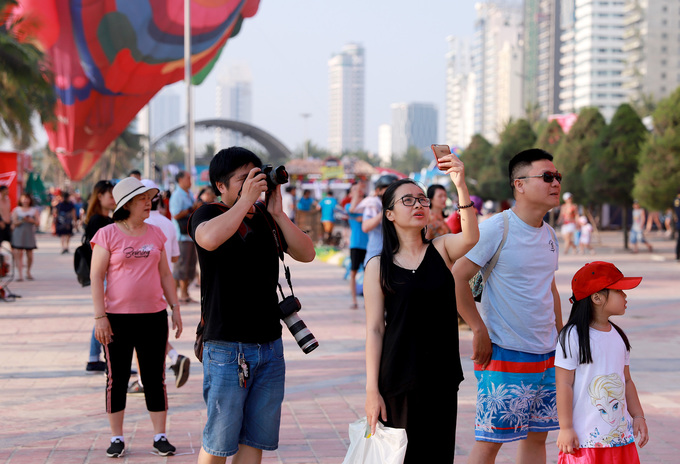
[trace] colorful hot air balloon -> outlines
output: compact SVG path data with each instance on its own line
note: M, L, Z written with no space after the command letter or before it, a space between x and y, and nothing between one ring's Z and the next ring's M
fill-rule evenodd
M26 32L37 40L49 59L58 97L56 107L57 125L45 125L51 149L55 151L69 178L78 181L87 174L106 148L127 126L146 103L163 87L184 78L184 0L21 0L15 14L27 19L24 24L34 29ZM251 17L257 12L260 0L191 0L192 73L199 76L204 69L209 70L227 40L238 32L244 18Z

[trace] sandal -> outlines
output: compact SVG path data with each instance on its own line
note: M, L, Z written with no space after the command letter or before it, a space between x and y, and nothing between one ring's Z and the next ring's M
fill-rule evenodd
M195 303L197 302L190 297L185 297L187 298L183 298L179 299L179 302L182 304L188 304Z
M355 303L354 303L350 305L350 309L354 310L358 309L358 305Z

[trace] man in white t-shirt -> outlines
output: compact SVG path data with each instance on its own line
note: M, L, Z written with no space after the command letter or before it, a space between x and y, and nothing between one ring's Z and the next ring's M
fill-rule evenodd
M468 463L493 463L503 443L520 440L517 455L517 463L546 463L545 441L549 430L559 430L555 402L554 358L557 334L562 325L561 307L554 276L558 261L558 243L553 229L543 221L544 215L554 207L559 206L561 178L552 161L552 155L540 149L529 149L518 154L509 162L509 178L516 204L508 213L508 234L497 262L485 284L479 313L468 282L480 269L486 267L501 243L504 231L503 215L497 215L479 224L480 238L478 244L453 266L459 313L473 330L473 359L478 383L477 413L475 423L475 442Z
M375 194L364 199L357 205L356 212L362 212L362 231L368 234L368 241L364 263L364 267L371 258L381 254L383 244L382 231L382 196L389 185L398 180L397 176L392 174L385 174L377 179L375 185Z

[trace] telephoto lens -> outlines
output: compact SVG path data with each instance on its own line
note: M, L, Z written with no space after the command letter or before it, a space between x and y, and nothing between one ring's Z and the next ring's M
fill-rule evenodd
M279 303L280 315L281 318L287 326L289 330L304 353L308 354L319 346L318 342L312 333L307 327L297 313L301 308L301 304L297 298L291 295L285 298Z
M318 342L312 333L296 312L282 319L286 324L302 351L306 354L308 354L319 346Z

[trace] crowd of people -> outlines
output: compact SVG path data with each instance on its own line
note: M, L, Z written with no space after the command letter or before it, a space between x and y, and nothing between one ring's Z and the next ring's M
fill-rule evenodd
M555 231L545 220L549 211L561 206L558 218L565 250L591 252L592 226L569 193L561 193L562 178L549 153L535 148L518 153L508 164L508 178L515 202L498 215L468 192L463 162L453 154L438 158L438 166L455 189L456 208L448 216L448 190L438 183L426 189L411 179L382 175L368 194L366 182L355 182L340 202L330 192L318 203L307 189L298 200L293 189L269 184L260 159L249 150L235 146L218 152L209 164L210 187L193 196L190 174L178 172L175 189L169 197L152 181L134 172L117 183L103 179L95 185L82 214L64 191L54 201L51 216L65 255L78 223L82 223L85 243L91 244L91 286L94 322L86 371L106 373L106 409L112 434L107 457L125 455L124 417L128 393L143 393L154 433L153 450L162 457L176 453L166 434L168 403L165 374L167 356L179 389L189 377L189 358L176 352L169 341L171 329L177 339L183 332L181 306L195 303L188 291L198 274L201 304L199 358L203 363L203 395L207 411L198 463L224 463L229 455L237 462L261 463L263 450L277 449L285 379L281 319L301 305L293 295L286 297L279 283L279 262L286 255L299 262L310 262L316 256L313 239L296 225L296 212L320 208L325 240L332 236L338 209L346 214L349 226L351 309L358 309L357 274L363 270L363 292L366 317L366 416L373 433L378 423L407 430L408 441L405 462L454 462L458 389L463 376L458 345L458 316L471 330L477 393L474 443L468 463L493 463L503 444L518 441L517 463L545 463L547 432L558 429L559 462L638 462L635 436L642 447L649 439L644 413L629 371L630 343L626 335L609 317L625 314L628 290L638 287L642 277L626 277L611 263L595 261L582 267L572 278L572 306L566 325L555 280L560 248ZM17 207L9 212L6 189L0 188L0 236L12 244L20 278L30 278L40 214L29 195L22 194ZM646 243L642 230L647 220L635 204L631 244ZM470 282L481 279L483 290L474 294ZM675 207L680 214L680 192Z

